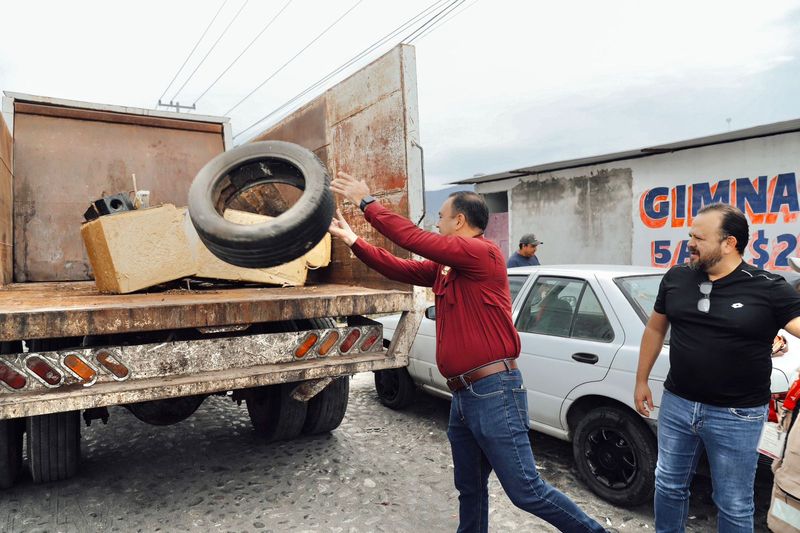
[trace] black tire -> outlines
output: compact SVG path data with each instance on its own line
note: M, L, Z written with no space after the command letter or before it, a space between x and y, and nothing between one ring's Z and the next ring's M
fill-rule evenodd
M398 368L376 371L375 374L375 386L380 402L384 405L392 409L399 410L409 406L414 400L416 387L406 368Z
M280 265L304 255L324 237L334 214L334 202L327 170L314 153L298 145L280 141L262 141L243 145L216 156L199 171L189 190L188 207L191 220L205 246L220 259L234 265L252 268L263 268ZM264 223L247 226L233 223L224 219L222 215L226 206L239 193L265 183L284 183L304 191L295 204L275 218Z
M573 439L573 453L579 475L592 491L608 502L624 507L630 507L652 501L655 481L655 469L657 457L657 443L653 433L637 414L617 407L603 406L589 411L577 425Z
M203 394L196 396L190 396L164 399L145 402L139 402L125 405L137 419L149 424L159 426L173 425L182 421L189 417L196 411L206 398Z
M289 395L297 384L290 383L254 388L246 401L248 412L256 434L263 438L268 442L292 439L300 435L305 423L308 403L295 400Z
M7 489L13 486L18 479L21 471L22 461L23 434L25 427L25 419L8 419L6 420L0 420L0 489Z
M43 483L67 479L77 474L80 458L80 411L75 411L65 412L29 417L26 422L27 440L27 454L31 473L34 483Z
M332 431L340 425L345 415L348 404L349 394L349 377L345 376L334 379L325 389L309 400L306 418L302 433L307 434L318 434Z

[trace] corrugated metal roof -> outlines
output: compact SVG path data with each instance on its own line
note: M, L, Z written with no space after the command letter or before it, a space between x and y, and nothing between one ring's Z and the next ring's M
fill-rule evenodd
M471 184L491 182L523 176L607 163L615 161L645 157L657 154L667 153L706 146L800 131L800 118L791 120L779 122L687 140L644 148L549 163L516 169L498 173L474 177L455 182L453 184Z

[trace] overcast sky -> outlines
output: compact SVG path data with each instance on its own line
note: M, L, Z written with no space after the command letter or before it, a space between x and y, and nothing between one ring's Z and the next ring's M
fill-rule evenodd
M800 117L800 1L558 1L466 0L444 23L416 41L421 132L429 188L434 189L459 179L530 165L651 145ZM220 7L218 17L166 95L188 105L196 101L198 114L224 114L351 7L352 11L230 114L235 135L430 5L434 0L328 0L292 0L276 21L202 98L197 99L288 0L231 1L43 2L0 2L0 90L139 107L153 107ZM399 36L337 78L341 78L398 43ZM243 5L242 11L204 62L200 61ZM236 139L246 140L256 129Z

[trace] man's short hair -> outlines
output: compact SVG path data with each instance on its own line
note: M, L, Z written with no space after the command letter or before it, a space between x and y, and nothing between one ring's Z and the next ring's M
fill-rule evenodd
M736 238L736 248L739 253L743 255L749 240L749 225L746 216L741 210L734 206L723 203L715 203L704 206L697 214L702 214L708 212L716 212L720 213L722 218L720 229L722 239L732 236Z
M488 208L483 198L475 192L467 191L458 191L448 195L452 200L452 209L454 214L463 214L467 222L471 227L479 229L481 232L485 231L489 218Z

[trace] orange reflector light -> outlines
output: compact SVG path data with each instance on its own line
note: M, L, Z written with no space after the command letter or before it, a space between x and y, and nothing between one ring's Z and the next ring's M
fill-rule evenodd
M360 349L362 351L368 351L376 342L379 338L379 329L372 329L368 335L361 344Z
M29 356L25 362L26 366L35 374L43 380L47 384L51 386L56 386L60 384L63 378L62 374L44 359L38 356Z
M302 358L305 356L318 340L318 336L314 333L310 333L306 338L295 351L295 356L298 358Z
M105 351L102 351L97 353L95 357L98 363L111 373L116 378L121 380L128 378L129 370L120 361L109 352Z
M325 356L333 348L340 337L339 333L336 331L330 331L323 340L319 348L318 352L320 356Z
M4 362L0 362L0 380L14 390L18 390L22 388L26 385L27 381L26 377Z
M339 349L341 353L347 353L353 346L358 339L360 337L361 333L359 329L352 329L348 334L343 341Z
M83 381L87 383L92 382L96 376L96 372L82 359L76 355L71 354L64 357L63 362L64 365L73 372Z

